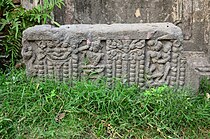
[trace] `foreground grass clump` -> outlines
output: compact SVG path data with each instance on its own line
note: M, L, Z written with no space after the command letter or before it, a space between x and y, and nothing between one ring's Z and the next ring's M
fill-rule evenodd
M3 74L0 75L0 138L88 138L173 138L210 138L210 102L202 96L195 96L190 92L165 86L157 88L153 88L143 91L134 86L129 87L117 82L114 88L107 87L105 80L89 81L79 81L74 83L74 86L70 87L68 83L63 83L52 81L41 82L34 79L27 79L22 71L16 71L7 75Z

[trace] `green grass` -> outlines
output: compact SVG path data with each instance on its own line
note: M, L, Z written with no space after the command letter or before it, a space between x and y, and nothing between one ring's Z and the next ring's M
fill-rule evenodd
M84 138L88 138L92 139L97 138L105 139L124 138L146 138L144 139L153 138L210 138L210 102L203 95L193 95L194 93L184 89L170 88L166 86L162 86L158 88L153 88L143 91L134 86L129 87L116 81L115 87L111 88L106 85L105 79L99 79L95 81L84 80L75 82L71 88L68 83L64 83L48 80L44 82L31 78L27 78L23 71L14 71L7 75L0 73L0 138L25 138L29 139L34 138L67 138L71 139ZM60 117L59 121L55 121L56 117L60 116L65 113L65 117Z

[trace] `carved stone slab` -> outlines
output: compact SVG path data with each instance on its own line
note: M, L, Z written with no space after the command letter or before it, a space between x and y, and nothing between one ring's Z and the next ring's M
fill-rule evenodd
M82 24L78 25L64 25L58 28L53 27L49 25L35 26L24 31L23 36L23 42L22 55L26 64L27 74L31 76L48 77L54 77L60 80L69 81L77 79L83 76L87 75L91 78L96 78L106 76L109 82L111 82L113 78L117 78L129 84L137 84L141 87L148 86L157 86L162 84L166 84L172 86L176 85L183 86L185 83L185 64L186 60L182 57L182 44L183 38L181 29L170 23L147 23L143 24L117 24L107 25L103 24L91 25L86 25Z

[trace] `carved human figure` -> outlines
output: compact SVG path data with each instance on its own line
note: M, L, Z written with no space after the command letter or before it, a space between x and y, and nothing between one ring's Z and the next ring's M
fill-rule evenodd
M156 69L157 71L158 66L157 68L157 62L160 57L161 57L161 53L160 51L162 48L162 43L159 41L151 40L147 42L148 46L149 46L148 50L146 54L146 59L147 57L146 62L147 60L146 67L147 71L150 71L148 72L153 73Z
M167 78L168 73L169 75L170 65L170 61L169 63L170 58L171 48L172 44L169 42L164 45L163 46L162 42L154 40L149 40L151 41L148 41L149 50L147 51L146 58L146 69L148 76L149 82L148 80L149 85L159 85L163 83L169 83L169 78Z
M168 84L169 82L169 73L171 66L170 62L171 56L170 57L171 53L172 42L171 44L171 42L167 42L163 47L162 49L161 56L161 58L157 61L158 65L159 63L160 69L161 70L163 71L163 75L160 81L161 83L165 83L164 82Z
M83 46L78 49L80 53L81 52L83 53L83 57L87 59L88 64L92 65L97 66L104 55L102 52L100 42L100 40L96 41L89 43L88 44Z
M37 56L38 61L39 61L43 60L46 56L46 51L47 43L51 42L49 41L50 42L44 41L38 41L36 42L38 47L37 48L38 55Z
M23 47L21 54L22 54L24 61L26 61L30 60L30 59L32 56L33 55L32 46L28 45L30 46Z
M96 78L100 75L104 75L105 66L102 61L104 56L104 53L102 53L102 49L101 42L100 40L94 41L92 42L88 40L86 44L78 48L78 52L82 54L82 58L81 56L82 62L82 74L87 75L91 75L91 78Z
M23 59L26 63L27 68L28 66L27 70L27 74L34 76L36 76L37 72L38 71L34 68L35 66L35 64L37 60L37 55L34 51L33 49L33 45L28 41L25 41L25 42L22 49L21 53L23 57Z

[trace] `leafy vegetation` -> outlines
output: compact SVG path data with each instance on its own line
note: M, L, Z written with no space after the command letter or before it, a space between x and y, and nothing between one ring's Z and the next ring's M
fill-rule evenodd
M9 74L0 73L0 137L3 138L86 138L210 138L210 102L202 95L195 95L191 92L183 89L171 88L164 86L157 88L152 88L144 91L139 89L135 86L126 86L116 81L115 87L111 88L106 86L106 79L99 79L95 81L83 80L74 82L74 86L70 87L68 83L63 83L50 80L43 82L33 78L27 78L23 71L14 71Z
M24 30L29 27L40 24L46 24L48 20L49 21L53 24L58 25L53 19L51 15L52 12L55 6L59 7L59 8L63 5L63 0L43 0L43 4L37 6L30 10L26 10L25 8L21 7L17 7L13 4L12 0L1 0L0 5L0 11L3 12L3 18L0 19L0 31L5 31L6 35L3 41L3 46L5 50L6 54L3 54L9 56L13 65L16 60L20 58L20 54L21 44L22 34L23 30Z

